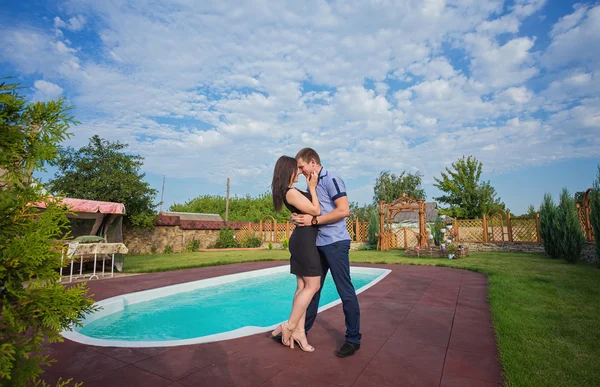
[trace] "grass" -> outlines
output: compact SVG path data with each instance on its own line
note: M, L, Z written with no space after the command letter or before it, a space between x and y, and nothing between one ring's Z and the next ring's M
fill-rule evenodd
M486 274L489 279L489 294L492 315L507 386L600 386L600 278L600 270L590 265L583 264L571 265L559 260L553 260L537 254L515 253L476 253L467 258L456 260L447 260L436 258L407 258L402 251L381 252L377 251L352 251L350 258L352 262L373 263L435 265L472 270ZM209 252L127 257L125 268L127 272L145 272L174 270L184 268L219 265L251 261L287 260L289 256L285 250L264 250L263 251Z

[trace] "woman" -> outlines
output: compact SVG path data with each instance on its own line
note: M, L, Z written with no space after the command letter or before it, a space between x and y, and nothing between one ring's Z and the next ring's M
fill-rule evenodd
M320 257L316 246L317 228L313 226L306 227L296 227L290 238L289 244L291 273L296 275L297 281L297 288L294 296L292 310L287 321L281 324L271 335L275 336L281 333L283 344L294 348L295 341L303 351L313 352L314 348L308 344L304 329L306 310L315 293L319 290L322 272ZM281 156L275 165L272 183L272 194L275 210L279 212L284 204L292 213L307 214L315 216L320 215L320 206L316 191L319 176L313 172L307 180L308 192L298 190L294 185L298 180L298 171L296 158Z

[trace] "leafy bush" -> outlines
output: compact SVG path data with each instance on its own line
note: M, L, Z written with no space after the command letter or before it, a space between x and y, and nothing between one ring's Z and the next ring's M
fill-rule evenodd
M378 238L377 235L380 231L380 218L378 209L379 208L375 207L371 209L370 214L368 229L368 236L369 244L376 246L378 242Z
M289 242L287 238L285 240L284 238L282 245L283 249L287 250L289 247Z
M260 238L254 237L250 237L241 242L240 245L241 247L250 248L256 248L262 246L262 241Z
M271 242L269 242L268 245L268 249L271 250L273 249L273 246Z
M565 187L561 193L560 202L557 211L557 216L560 233L560 237L559 241L561 241L560 248L561 255L568 263L575 263L580 258L582 249L585 242L585 238L581 229L574 198L569 193Z
M371 250L375 249L376 245L367 244L363 244L358 246L357 251L364 251Z
M164 254L169 254L173 253L173 249L172 245L166 245L164 250Z
M596 252L597 264L600 268L600 165L598 165L598 174L596 179L593 185L593 189L590 194L590 204L591 210L590 219L594 234Z
M64 237L70 225L65 215L67 209L45 193L40 184L33 179L32 172L41 170L44 164L56 164L58 144L69 137L68 128L75 122L68 112L64 99L31 104L18 94L19 86L0 82L0 311L0 385L20 387L42 382L38 377L53 361L44 348L44 344L62 341L60 332L80 323L85 314L94 311L93 303L84 284L67 287L58 282L59 278L58 270L61 266L61 245L53 241ZM46 210L41 212L30 203L45 202Z
M219 234L219 238L215 244L213 248L233 248L240 247L235 239L235 232L233 228L226 227L221 229Z
M455 254L457 250L457 246L454 244L450 244L447 246L447 250L448 254Z
M153 245L150 250L151 250L151 254L153 254L153 255L157 253L157 247Z
M186 252L196 252L200 247L200 241L195 239L189 241L186 247Z
M546 193L540 208L540 235L543 241L545 252L552 258L556 259L560 258L560 241L558 233L559 229L557 215L558 217L556 206L550 194Z

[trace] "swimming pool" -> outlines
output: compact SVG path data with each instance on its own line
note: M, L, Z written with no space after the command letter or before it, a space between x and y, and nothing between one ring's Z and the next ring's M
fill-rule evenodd
M97 346L139 347L177 346L237 338L271 330L287 318L291 309L291 302L296 284L295 277L289 274L289 265L275 267L196 281L117 296L95 303L102 309L85 317L82 327L62 332L63 336L74 341ZM390 270L362 267L351 267L352 281L358 294L369 288L389 274ZM321 293L319 313L341 302L329 274Z

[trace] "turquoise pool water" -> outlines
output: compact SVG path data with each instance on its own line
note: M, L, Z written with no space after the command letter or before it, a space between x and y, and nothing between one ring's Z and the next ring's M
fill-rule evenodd
M226 332L248 326L268 327L286 319L291 311L291 302L296 285L296 278L287 272L267 275L204 288L125 306L123 310L103 317L77 329L78 333L97 339L132 341L159 341L188 339ZM320 307L340 298L329 274L321 291ZM352 273L352 282L357 290L377 278L381 274Z

